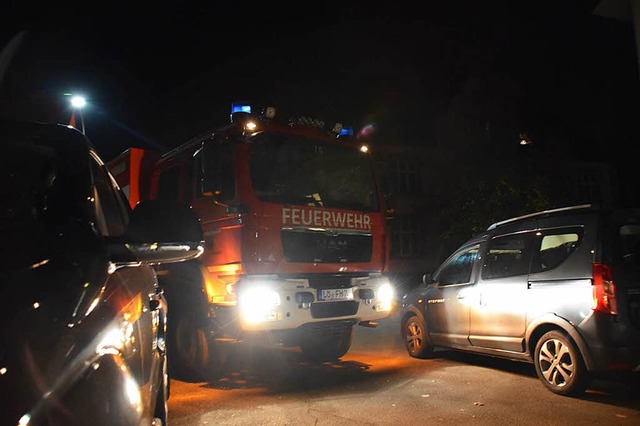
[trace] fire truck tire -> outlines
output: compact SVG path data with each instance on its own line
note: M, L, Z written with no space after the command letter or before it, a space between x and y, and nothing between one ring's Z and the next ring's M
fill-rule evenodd
M160 284L164 290L168 305L167 330L167 350L169 354L170 372L173 377L190 381L208 381L217 379L226 371L230 353L233 349L232 345L215 339L218 333L207 314L209 307L203 294L203 275L200 263L196 261L189 261L171 265L169 274L164 275Z
M194 381L209 381L217 379L224 374L230 356L231 346L217 341L207 335L204 329L198 326L197 320L194 316L184 315L176 319L176 328L170 343L173 348L173 355L175 376Z
M320 335L312 333L302 337L300 344L300 348L305 358L314 362L325 362L336 361L348 352L352 343L353 331L353 327L349 326L344 328L340 333L329 335L324 334Z
M174 371L177 375L189 380L203 380L209 361L209 350L205 331L201 328L197 326L197 321L190 315L186 315L175 318L173 332L169 334L172 338L168 345L173 355L171 358Z

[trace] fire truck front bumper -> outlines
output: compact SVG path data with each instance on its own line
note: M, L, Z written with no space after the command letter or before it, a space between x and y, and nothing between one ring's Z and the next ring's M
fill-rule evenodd
M261 276L245 279L237 284L237 306L242 331L259 331L292 330L307 324L339 320L358 322L374 321L387 317L391 312L394 301L394 289L387 277L379 274L350 279L347 283L319 288L310 286L308 279L300 278L281 279L276 276Z

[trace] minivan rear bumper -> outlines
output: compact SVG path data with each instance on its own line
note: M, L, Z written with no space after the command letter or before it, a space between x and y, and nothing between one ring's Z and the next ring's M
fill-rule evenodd
M595 314L570 333L580 347L586 365L589 371L596 373L617 372L640 372L640 329L613 316Z
M594 372L640 372L640 357L639 359L640 348L618 347L614 348L606 347L592 347L592 359L591 366L587 363L590 370Z

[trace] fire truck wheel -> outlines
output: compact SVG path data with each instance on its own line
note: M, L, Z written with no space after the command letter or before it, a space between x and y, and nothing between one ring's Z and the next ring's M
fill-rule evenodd
M176 376L191 380L202 380L209 364L209 349L205 332L202 328L197 326L197 323L192 316L185 315L175 318L175 323L172 332L169 336L173 337L169 343L169 349L173 349L170 358Z
M301 351L306 358L311 361L318 362L336 361L345 354L347 353L351 345L353 333L353 326L345 327L345 328L338 333L330 334L317 334L311 333L303 337L300 344Z
M232 345L224 342L218 342L207 335L204 329L199 327L195 316L184 315L176 319L176 324L169 347L173 347L172 363L174 367L174 377L194 381L214 381L224 374L228 362L230 358L230 354L233 349Z

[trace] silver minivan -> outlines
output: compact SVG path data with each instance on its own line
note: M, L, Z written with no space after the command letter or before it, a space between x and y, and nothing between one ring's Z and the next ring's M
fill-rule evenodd
M409 355L418 358L432 357L436 348L462 350L534 364L537 375L548 390L561 395L577 395L587 390L594 376L622 372L640 372L640 209L609 209L587 204L539 212L495 223L483 233L466 242L440 265L433 274L424 275L424 283L402 297L401 332Z

